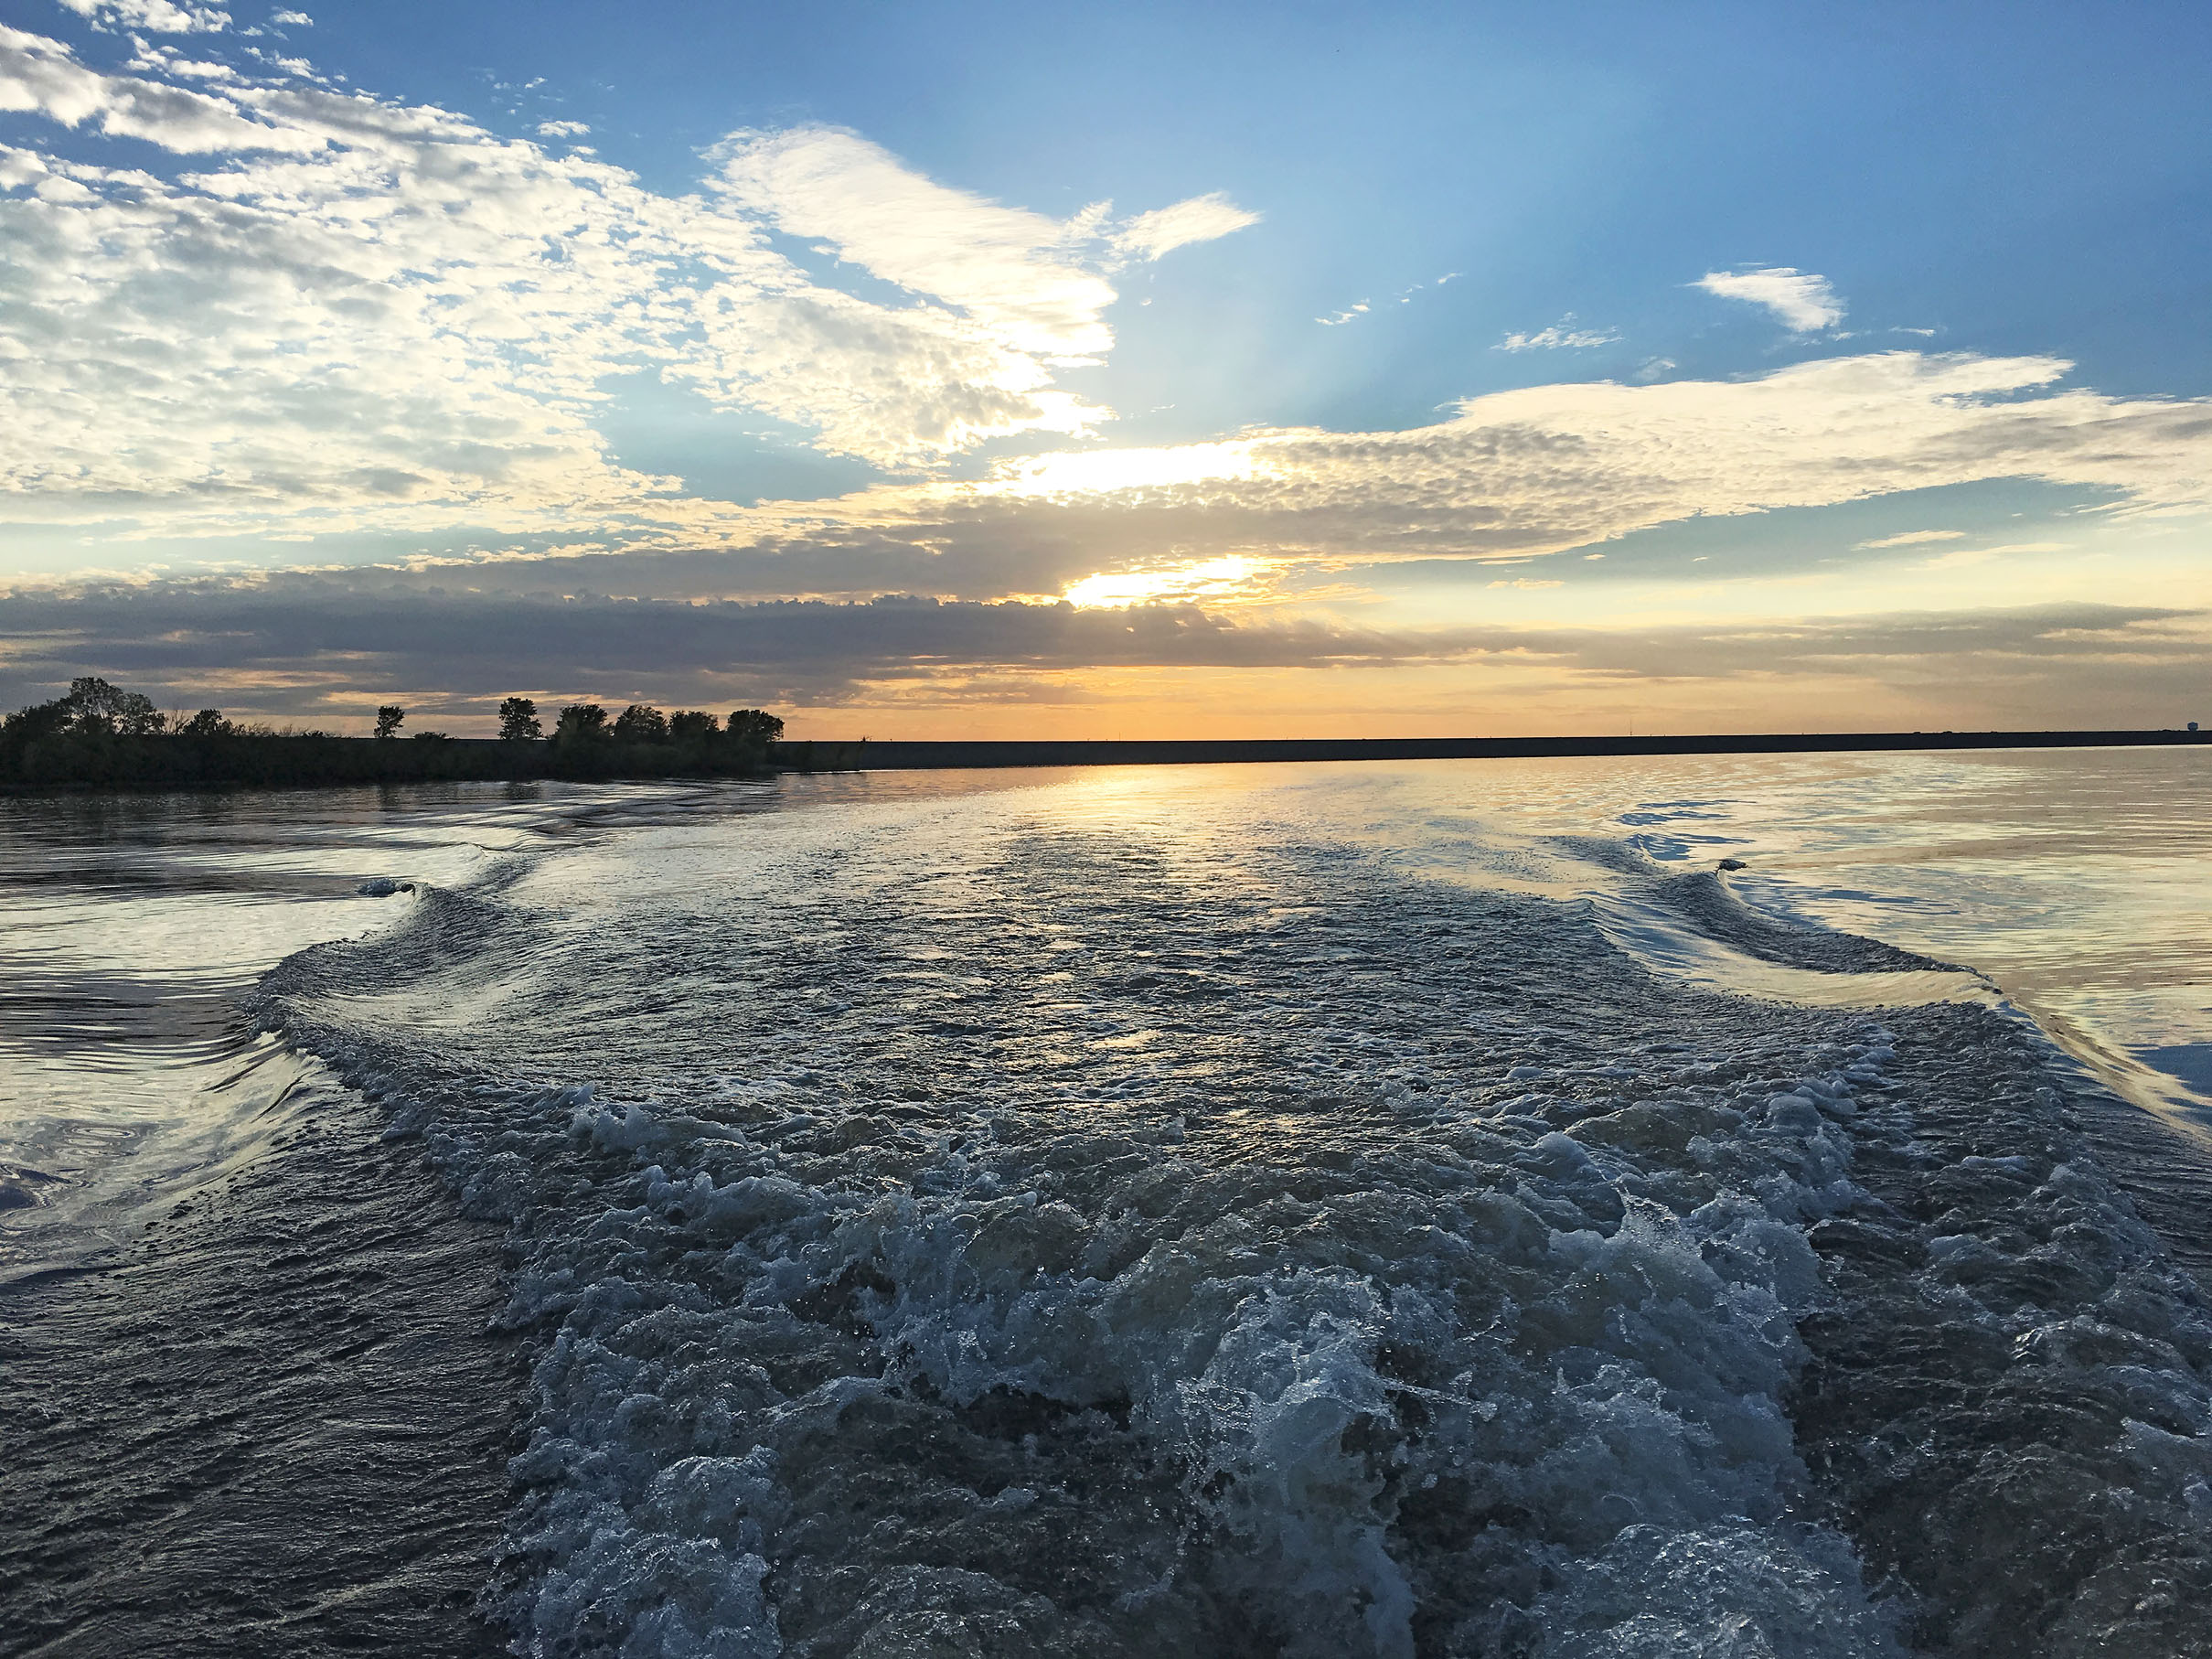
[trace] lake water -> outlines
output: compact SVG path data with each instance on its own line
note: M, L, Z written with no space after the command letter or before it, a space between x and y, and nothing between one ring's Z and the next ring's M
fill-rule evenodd
M2212 1326L2192 1272L2212 1263L2212 1009L2205 948L2212 765L2182 750L871 775L747 785L482 788L0 803L0 1606L22 1611L0 1652L829 1654L2176 1654L2212 1651Z

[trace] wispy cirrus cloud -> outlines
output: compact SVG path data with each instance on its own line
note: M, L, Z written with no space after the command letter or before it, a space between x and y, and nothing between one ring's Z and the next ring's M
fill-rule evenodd
M1559 322L1534 332L1508 333L1491 349L1508 352L1556 349L1585 349L1617 342L1622 337L1618 329L1588 329L1576 326L1575 313L1565 314Z
M1694 285L1713 294L1765 306L1794 332L1810 333L1833 328L1843 320L1845 308L1826 277L1789 267L1769 267L1734 273L1710 272Z
M1115 248L1135 260L1154 260L1181 246L1213 241L1258 223L1260 216L1238 206L1222 193L1214 192L1177 203L1167 208L1142 212L1113 228L1107 239Z
M1458 271L1444 273L1431 281L1416 282L1399 291L1393 297L1397 305L1411 305L1415 295L1428 288L1441 288L1465 273ZM1314 318L1315 322L1326 326L1339 326L1373 313L1373 302L1363 299L1330 316Z
M1947 541L1964 539L1968 532L1953 530L1926 530L1901 533L1857 543L1856 547L1861 550L1878 550Z
M1066 222L1004 205L925 178L856 133L814 126L791 131L736 134L712 155L719 166L711 184L734 208L795 237L830 243L839 255L902 287L950 303L1012 348L1064 362L1089 363L1112 342L1102 315L1117 297L1109 281L1077 257L1082 245L1097 240L1106 214L1103 204Z

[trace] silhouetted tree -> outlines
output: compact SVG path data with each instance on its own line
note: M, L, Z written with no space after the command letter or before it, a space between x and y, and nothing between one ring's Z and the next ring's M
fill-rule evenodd
M160 733L166 722L149 698L137 692L126 692L94 676L73 679L69 694L62 701L69 728L81 733L140 737Z
M594 702L565 706L560 714L553 735L555 744L576 744L595 741L607 736L607 722L604 709Z
M742 775L758 770L764 760L760 744L781 729L781 722L758 712L742 712L732 726L743 736L724 737L712 715L687 710L671 720L647 705L634 705L617 722L597 703L563 708L550 750L527 742L465 745L438 732L416 732L404 745L234 722L214 709L161 716L145 697L84 676L63 696L0 719L0 785L38 787L172 787L240 784L257 787L549 775L580 778L637 775ZM508 698L501 706L502 735L529 737L539 726L536 707L529 699ZM378 738L397 736L405 712L390 704L378 710ZM182 742L158 739L165 730ZM611 742L618 729L627 743Z
M535 741L543 735L534 700L518 696L509 696L503 701L498 711L500 740L511 742Z
M627 707L614 722L614 735L617 741L628 743L664 743L668 737L668 722L661 712L650 705L634 704Z
M758 709L733 711L728 717L727 730L730 735L741 742L758 746L780 740L784 731L784 722L779 718Z
M69 693L60 701L68 729L86 734L108 734L115 732L124 693L98 677L81 677L72 680Z
M5 737L9 747L16 749L59 735L69 727L69 712L65 700L56 700L46 703L28 706L9 716L5 724Z

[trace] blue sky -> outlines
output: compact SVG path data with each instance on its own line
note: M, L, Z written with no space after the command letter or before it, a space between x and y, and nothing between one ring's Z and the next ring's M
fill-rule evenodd
M501 692L781 701L807 726L931 733L1119 730L1172 710L1212 729L1604 730L1625 724L2015 724L2074 714L2163 724L2203 682L2212 237L2212 13L2177 6L1254 6L195 5L184 0L19 0L0 46L0 346L12 359L0 680L28 694L89 662L172 693L344 724L395 694L468 725ZM700 604L727 609L726 652L685 622L683 653L543 661L544 605ZM438 656L348 637L347 594L480 607L478 652ZM1060 599L1190 612L1177 644L1143 661L1035 631ZM756 605L826 606L812 658L764 649ZM836 607L901 597L907 651L872 617L841 651Z

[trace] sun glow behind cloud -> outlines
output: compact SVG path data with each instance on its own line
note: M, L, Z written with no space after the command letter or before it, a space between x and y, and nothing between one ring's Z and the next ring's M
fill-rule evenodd
M1095 574L1068 585L1063 595L1069 603L1085 607L1113 607L1168 600L1217 603L1250 595L1265 577L1280 567L1282 562L1233 554L1178 566Z

